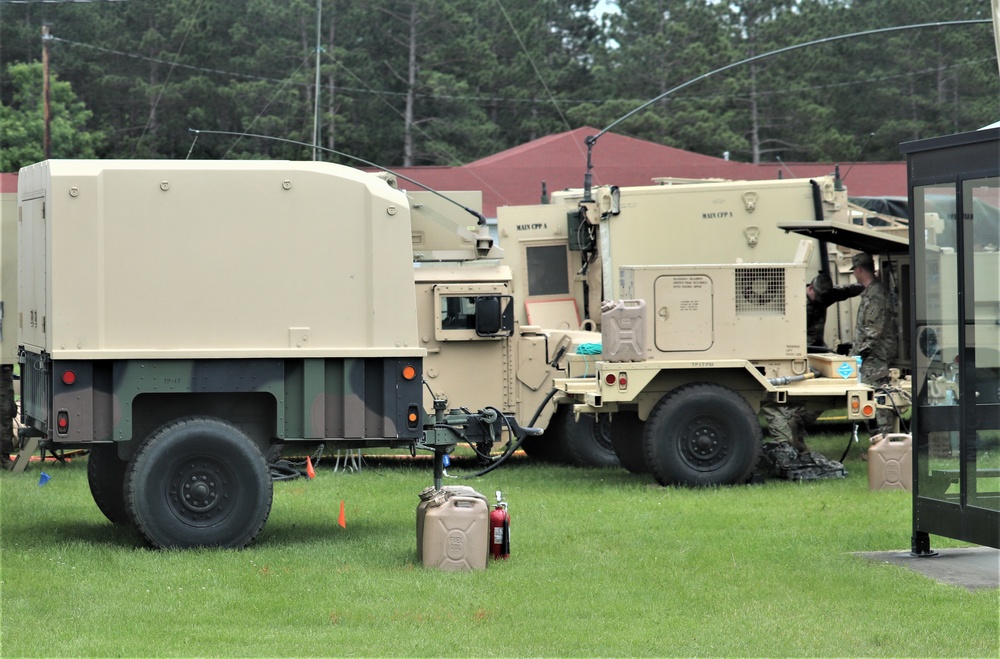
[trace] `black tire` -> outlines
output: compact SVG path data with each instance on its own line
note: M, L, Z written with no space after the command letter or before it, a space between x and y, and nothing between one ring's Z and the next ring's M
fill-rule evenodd
M609 428L612 447L622 467L632 473L639 474L649 473L650 469L646 463L643 444L643 437L644 423L639 417L637 412L627 411L616 413L611 419Z
M526 437L520 447L531 459L548 462L557 462L561 451L555 440L550 434L546 432L541 435Z
M643 440L646 462L657 481L665 485L703 486L747 483L758 462L762 445L762 436L760 424L750 405L737 393L720 385L709 383L695 383L680 388L668 394L655 405L645 425Z
M124 482L128 462L119 458L117 444L95 444L90 448L87 467L88 482L94 502L109 521L116 525L128 524L130 520L124 498Z
M129 463L125 481L125 500L130 519L150 545L161 548L201 547L241 548L254 540L263 528L271 508L273 488L267 464L260 450L242 430L222 420L202 417L178 419L162 426L147 437Z
M562 459L572 465L587 467L616 467L621 465L612 446L608 418L606 414L596 420L594 415L583 414L576 420L570 406L562 405L549 423L549 431L556 443L562 450Z

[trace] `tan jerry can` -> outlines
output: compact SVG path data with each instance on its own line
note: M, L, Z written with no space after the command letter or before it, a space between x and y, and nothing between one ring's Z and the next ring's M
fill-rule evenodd
M485 497L468 495L463 493L443 491L429 501L423 512L423 522L420 554L424 566L449 571L485 569L489 550L489 506Z
M645 339L646 325L646 304L644 300L621 300L614 302L605 302L602 306L602 355L605 360L611 362L629 362L644 361L646 357Z
M417 541L417 560L423 562L423 543L426 513L427 507L440 506L448 497L458 494L479 498L489 507L489 500L470 486L456 485L448 485L438 490L433 487L428 487L419 493L420 502L417 507L416 535ZM443 495L446 499L437 498Z
M868 469L869 489L873 491L883 489L900 489L912 492L912 436L908 434L900 434L875 435L872 439L872 443L868 451Z

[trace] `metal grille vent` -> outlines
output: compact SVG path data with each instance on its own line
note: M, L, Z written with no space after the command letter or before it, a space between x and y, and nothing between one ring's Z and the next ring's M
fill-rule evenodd
M735 273L735 311L737 316L779 316L785 314L785 272L784 268L768 267L755 267L751 268L736 268Z

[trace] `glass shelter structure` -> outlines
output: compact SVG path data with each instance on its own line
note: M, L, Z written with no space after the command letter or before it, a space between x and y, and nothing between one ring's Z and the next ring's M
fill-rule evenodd
M1000 549L1000 127L902 144L901 149L907 158L910 217L909 233L911 334L910 355L913 381L911 430L913 435L913 531L910 550L916 555L932 555L929 535L933 534Z

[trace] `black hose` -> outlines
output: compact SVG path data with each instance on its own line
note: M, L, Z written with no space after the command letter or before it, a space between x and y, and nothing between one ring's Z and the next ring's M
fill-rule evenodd
M461 477L467 479L474 478L483 476L497 468L505 462L512 454L518 450L528 435L525 435L518 439L516 443L511 443L505 452L493 460L490 465L478 472ZM551 400L559 390L553 387L540 404L527 427L533 427L544 408ZM506 419L506 416L503 417L510 431L509 423Z

